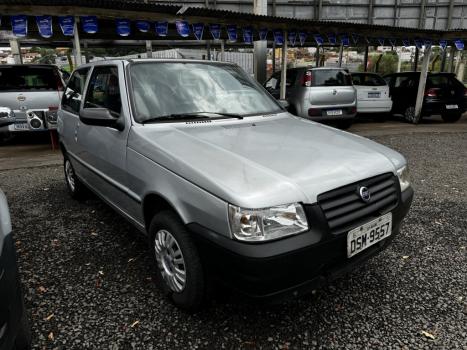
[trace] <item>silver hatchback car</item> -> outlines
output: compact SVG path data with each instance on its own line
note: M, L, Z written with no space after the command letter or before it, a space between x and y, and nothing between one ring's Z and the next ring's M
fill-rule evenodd
M356 91L353 86L351 77L347 70L340 68L328 68L330 67L316 68L303 67L297 68L287 69L286 94L286 98L289 104L289 112L300 117L322 122L329 121L335 123L342 128L348 128L351 124L356 114ZM281 73L280 71L273 74L269 80L263 85L275 98L279 99Z
M207 61L150 59L103 61L82 66L74 72L64 93L59 113L58 128L64 159L65 180L71 195L76 198L84 196L88 187L146 235L154 258L157 283L176 305L191 310L200 307L213 286L221 283L254 298L267 298L291 293L295 295L313 290L329 280L347 271L385 248L399 231L402 220L409 210L413 194L408 178L406 161L402 155L375 142L291 115L255 81L235 64Z

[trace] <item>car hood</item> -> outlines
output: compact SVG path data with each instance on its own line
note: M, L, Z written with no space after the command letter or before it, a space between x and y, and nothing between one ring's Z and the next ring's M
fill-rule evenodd
M405 159L398 153L373 141L284 113L276 116L252 117L241 120L228 120L162 124L149 124L133 127L130 134L129 147L148 158L198 186L230 203L247 208L258 208L295 202L314 203L320 193L363 179L387 172L393 172L405 164Z

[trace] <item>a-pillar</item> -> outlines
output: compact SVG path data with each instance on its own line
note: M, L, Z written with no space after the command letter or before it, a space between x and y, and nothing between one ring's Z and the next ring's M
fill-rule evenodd
M287 31L284 31L283 46L282 44L281 70L280 91L280 99L284 100L286 97L286 90L287 68Z

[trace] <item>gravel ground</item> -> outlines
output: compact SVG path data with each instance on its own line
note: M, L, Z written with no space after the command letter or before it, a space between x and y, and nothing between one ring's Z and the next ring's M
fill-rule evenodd
M188 315L176 309L161 296L151 279L152 264L145 243L134 229L99 200L92 198L83 203L76 202L67 195L60 166L0 172L0 183L9 198L28 312L32 320L35 349L178 349L195 348L218 349L371 349L467 349L467 134L448 134L444 133L378 137L374 139L400 151L409 158L416 198L400 234L390 247L358 270L310 296L279 305L259 306L245 304L232 297L217 301L207 309L195 315Z

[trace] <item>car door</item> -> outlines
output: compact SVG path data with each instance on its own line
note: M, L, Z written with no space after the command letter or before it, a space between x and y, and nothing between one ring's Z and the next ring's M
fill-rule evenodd
M77 144L78 148L77 157L83 166L84 181L116 209L131 219L137 216L139 206L134 194L128 188L128 181L126 165L127 141L128 135L131 125L131 119L129 115L129 106L126 98L122 99L122 95L126 97L123 64L102 64L94 67L89 77L82 109L91 108L107 108L113 116L123 118L125 126L121 131L115 128L91 125L80 123L77 132Z
M59 112L58 125L58 130L60 137L60 141L64 146L67 152L73 156L70 159L76 172L80 175L81 171L80 164L76 162L73 157L77 152L77 132L79 125L79 112L86 82L90 68L89 67L85 67L76 70L70 78L63 95Z

